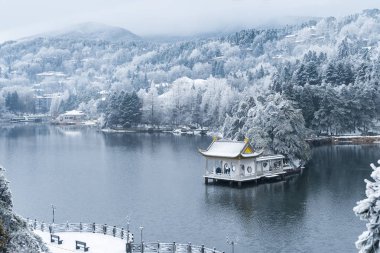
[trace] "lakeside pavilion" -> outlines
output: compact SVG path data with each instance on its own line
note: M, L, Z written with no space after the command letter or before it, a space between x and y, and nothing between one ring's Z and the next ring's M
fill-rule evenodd
M214 140L206 150L199 149L199 151L205 158L205 183L207 184L209 179L213 179L214 183L220 180L230 182L231 186L236 181L239 187L241 186L242 182L251 181L256 181L263 178L267 179L282 178L287 174L287 170L292 170L292 167L285 163L285 157L282 155L263 155L263 150L257 151L250 145L248 139L244 141Z

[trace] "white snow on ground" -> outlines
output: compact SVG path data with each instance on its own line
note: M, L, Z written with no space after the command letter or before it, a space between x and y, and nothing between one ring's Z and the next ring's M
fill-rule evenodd
M81 241L86 243L89 248L88 252L95 253L126 253L126 241L119 238L112 237L112 236L95 233L81 232L68 232L54 233L59 236L63 242L60 246L56 242L52 243L50 241L50 232L43 232L36 230L34 232L41 237L48 247L52 253L82 252L83 252L83 249L77 250L75 248L75 240Z

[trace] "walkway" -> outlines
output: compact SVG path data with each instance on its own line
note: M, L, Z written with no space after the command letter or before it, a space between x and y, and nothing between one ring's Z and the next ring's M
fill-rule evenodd
M39 230L35 230L34 232L41 237L48 247L51 252L54 253L81 252L75 249L75 240L86 242L89 248L89 252L94 253L126 253L126 241L119 238L110 236L106 236L102 234L85 232L59 232L54 234L57 234L63 242L60 246L59 244L50 242L50 232L43 232Z

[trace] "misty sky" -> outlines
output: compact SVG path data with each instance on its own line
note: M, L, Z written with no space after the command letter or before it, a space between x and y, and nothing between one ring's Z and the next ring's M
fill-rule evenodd
M364 9L373 8L380 8L380 0L58 0L0 0L0 41L19 38L66 27L71 25L90 21L123 27L141 36L168 35L190 35L199 33L255 27L268 22L279 22L283 17L306 16L340 16L358 12Z

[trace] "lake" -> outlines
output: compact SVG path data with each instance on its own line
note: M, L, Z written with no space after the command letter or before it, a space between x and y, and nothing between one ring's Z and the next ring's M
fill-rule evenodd
M139 227L144 226L143 236L144 241L178 242L200 244L230 252L230 247L226 242L226 235L238 239L234 252L356 252L354 244L358 236L365 228L365 223L359 220L352 211L356 202L364 197L365 185L363 180L369 177L371 170L369 163L377 161L380 157L380 145L346 145L313 147L312 160L301 175L293 176L282 182L245 187L241 189L218 185L205 185L203 178L204 158L197 152L197 148L206 148L211 142L211 137L191 136L176 136L169 134L102 133L90 128L79 128L38 125L16 125L0 128L0 163L7 169L6 174L12 190L15 210L22 216L51 222L52 216L51 203L56 206L56 222L93 222L126 227L126 215L131 217L131 229L136 241L140 241Z

